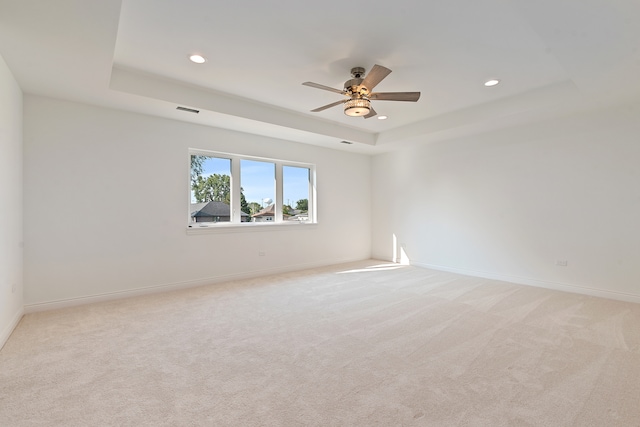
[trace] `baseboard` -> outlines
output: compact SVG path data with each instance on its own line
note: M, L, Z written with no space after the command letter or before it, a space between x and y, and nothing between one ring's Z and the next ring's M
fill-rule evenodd
M535 279L524 277L457 268L411 261L411 265L424 268L455 273L470 276L498 280L518 284L537 287L592 296L635 303L640 303L640 295L592 288L573 284L569 284Z
M15 315L11 321L4 329L0 334L0 351L7 341L25 313L24 309L20 309Z
M108 301L151 294L203 286L237 280L251 279L270 275L286 273L308 269L322 267L337 264L361 261L368 258L358 258L356 259L329 259L318 262L297 264L284 267L270 268L240 273L216 276L186 281L162 284L114 292L97 294L65 299L28 304L24 306L24 314L66 308L81 305Z

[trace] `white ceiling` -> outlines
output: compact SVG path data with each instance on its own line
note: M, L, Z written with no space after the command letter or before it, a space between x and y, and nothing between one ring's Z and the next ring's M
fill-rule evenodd
M432 141L535 121L583 110L640 99L640 2L634 0L455 0L419 3L414 0L305 2L298 0L221 2L208 0L0 0L0 52L25 92L44 95L347 150L374 153L417 141ZM377 112L390 118L385 120L345 117L340 106L313 114L309 110L339 100L341 95L300 85L306 80L341 89L355 65L369 69L376 63L394 70L375 90L380 91L420 91L423 95L417 103L372 101ZM200 66L187 60L190 53L200 53L209 60ZM177 104L202 110L198 115L175 110ZM483 86L484 80L497 77L502 83L490 89ZM338 144L342 140L354 141L353 145Z

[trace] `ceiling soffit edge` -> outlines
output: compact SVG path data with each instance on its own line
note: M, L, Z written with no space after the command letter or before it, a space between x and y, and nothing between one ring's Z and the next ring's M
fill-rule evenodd
M111 73L110 89L131 94L173 103L181 106L210 111L240 117L251 120L350 141L375 146L376 134L330 122L327 122L268 105L199 87L159 76L120 67L114 66Z

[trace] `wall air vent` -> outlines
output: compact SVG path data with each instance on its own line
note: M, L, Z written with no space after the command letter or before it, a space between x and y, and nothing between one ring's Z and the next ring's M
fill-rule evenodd
M198 110L189 108L180 106L179 107L178 105L177 110L189 112L197 114L201 111Z

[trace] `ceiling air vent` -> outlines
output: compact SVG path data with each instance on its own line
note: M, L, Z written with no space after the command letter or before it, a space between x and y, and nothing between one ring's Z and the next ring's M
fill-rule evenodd
M197 114L199 113L199 110L189 108L180 106L179 107L178 105L177 110L194 113Z

